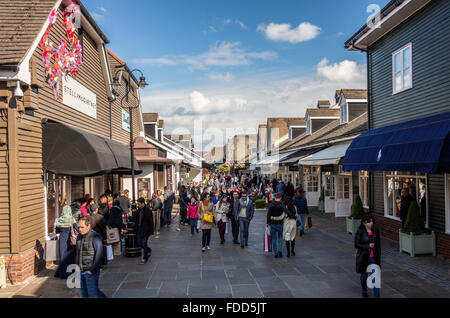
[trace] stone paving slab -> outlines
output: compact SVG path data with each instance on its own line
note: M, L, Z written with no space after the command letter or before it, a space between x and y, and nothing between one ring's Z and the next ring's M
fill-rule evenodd
M243 249L231 243L231 234L227 234L226 244L221 245L217 230L213 229L211 245L212 249L205 253L201 253L201 234L191 237L189 227L182 227L181 232L176 231L176 225L162 229L159 239L151 238L152 258L146 265L139 265L139 258L116 257L101 273L100 288L108 297L121 298L248 298L329 298L361 298L360 276L355 273L355 252L352 235L345 233L345 219L326 214L312 213L314 227L301 238L296 239L296 257L286 258L286 246L283 246L283 258L277 259L262 250L266 211L257 211L250 227L249 247ZM412 258L408 255L399 253L397 243L382 239L382 281L381 296L387 298L425 298L450 297L449 261L429 256ZM0 297L79 298L79 289L68 289L64 280L52 278L56 267L47 270L25 284L0 290Z

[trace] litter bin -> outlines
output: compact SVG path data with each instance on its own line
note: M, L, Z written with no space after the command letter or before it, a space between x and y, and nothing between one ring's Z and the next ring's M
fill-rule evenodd
M140 257L141 255L141 248L138 243L137 236L137 230L136 226L134 222L128 222L126 226L125 243L125 253L126 257Z

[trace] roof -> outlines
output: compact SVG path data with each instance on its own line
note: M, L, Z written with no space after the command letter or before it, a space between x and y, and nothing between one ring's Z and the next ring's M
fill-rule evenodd
M328 100L319 100L318 103L318 105L331 105L330 101Z
M337 94L343 93L346 99L367 99L368 97L367 93L367 89L342 89L337 91L339 93Z
M288 122L288 126L305 126L306 124L306 120L303 118L297 118L293 119L289 119Z
M57 4L57 0L0 0L0 64L16 64L23 61L28 51L31 47L42 29L46 23L49 16L52 10ZM81 12L86 18L105 43L109 43L108 39L98 26L83 4L78 0Z
M0 0L0 64L14 64L22 62L26 54L32 45L41 30L44 26L53 8L56 4L57 0L41 0L37 1L23 0Z
M108 48L106 48L109 55L111 55L111 57L113 57L116 61L122 65L123 65L127 64L114 53Z
M158 120L159 114L157 113L143 113L143 118L144 122L157 122Z
M266 128L265 129L267 128L267 124L260 124L258 127L258 128L262 129Z
M340 115L340 109L334 108L336 109L323 109L311 108L306 110L306 113L308 113L310 117L330 117L328 116L335 117L339 117Z

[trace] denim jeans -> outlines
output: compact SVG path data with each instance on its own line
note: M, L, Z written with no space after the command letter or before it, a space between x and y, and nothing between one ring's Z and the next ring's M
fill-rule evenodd
M210 245L211 237L211 229L205 229L203 230L202 231L202 247L205 247Z
M299 220L301 224L299 228L301 229L299 230L304 230L305 226L306 216L306 214L298 214L298 215L297 219Z
M368 273L366 272L362 274L361 275L361 282L362 290L363 292L367 293L367 283ZM380 288L373 287L374 297L376 298L380 298ZM375 264L375 260L372 258L369 263L370 264ZM372 279L372 283L375 283L375 279Z
M148 260L149 253L150 255L152 251L152 250L148 245L148 238L150 237L144 236L146 237L142 236L138 233L137 238L138 239L138 243L143 250L144 250L143 259Z
M198 218L191 218L190 221L191 230L191 234L194 235L194 231L198 228L197 227Z
M282 247L283 239L282 234L283 236L283 228L281 224L272 224L270 225L271 229L271 233L273 249L274 255L276 255L281 252L282 252Z
M240 238L241 247L242 246L244 246L246 244L248 244L249 228L250 221L246 218L243 218L239 217Z
M167 205L165 205L164 214L166 225L170 225L171 224L172 212L173 206Z
M105 294L101 291L100 291L98 286L99 282L100 270L97 271L97 272L91 275L86 271L81 273L81 297L84 298L107 298Z

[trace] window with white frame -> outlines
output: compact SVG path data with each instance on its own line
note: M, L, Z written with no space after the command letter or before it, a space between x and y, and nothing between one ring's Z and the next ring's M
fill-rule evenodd
M305 177L306 183L306 191L309 192L319 192L319 184L320 166L313 166L309 167L305 167L304 170Z
M408 191L409 195L413 197L419 205L421 217L426 221L428 213L427 202L427 182L426 175L422 173L408 172L385 172L385 215L396 219L400 220L401 196L402 189L406 189Z
M334 177L330 172L326 172L328 173L325 173L325 196L328 197L334 198L335 196L335 181Z
M412 88L412 43L409 44L398 50L392 54L393 72L393 94Z
M361 171L359 175L359 194L361 198L363 205L363 207L368 208L369 208L368 189L368 183L369 173L366 171Z

